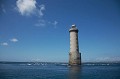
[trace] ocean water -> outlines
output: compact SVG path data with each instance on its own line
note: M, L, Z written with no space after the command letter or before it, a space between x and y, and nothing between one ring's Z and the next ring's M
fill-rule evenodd
M85 63L81 65L83 66L69 66L65 63L41 63L35 62L37 63L30 62L26 62L24 63L0 63L0 79L120 79L120 64L112 63Z

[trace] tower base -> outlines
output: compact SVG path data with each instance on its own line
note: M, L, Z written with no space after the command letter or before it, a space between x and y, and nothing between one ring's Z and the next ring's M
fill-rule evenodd
M72 66L81 65L81 53L77 53L77 55L74 55L74 53L69 53L69 65L74 65Z

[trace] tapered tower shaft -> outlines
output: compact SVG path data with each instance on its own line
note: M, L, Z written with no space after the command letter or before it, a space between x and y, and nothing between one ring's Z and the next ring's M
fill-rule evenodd
M78 30L75 25L72 25L72 26L69 31L70 33L70 46L69 59L69 65L81 65L81 53L79 53L79 49L78 38Z

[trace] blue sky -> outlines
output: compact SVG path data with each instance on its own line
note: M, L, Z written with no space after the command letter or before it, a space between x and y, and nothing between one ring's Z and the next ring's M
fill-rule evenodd
M79 30L79 48L82 55L82 60L83 62L92 61L120 61L120 1L118 0L1 0L0 3L0 61L39 61L60 62L68 62L69 46L69 30L72 24L76 24L76 25Z

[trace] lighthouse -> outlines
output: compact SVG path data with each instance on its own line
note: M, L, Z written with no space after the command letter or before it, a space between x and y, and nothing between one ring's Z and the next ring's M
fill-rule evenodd
M81 65L81 53L79 53L79 49L78 38L78 30L76 26L77 25L71 25L73 26L69 29L70 37L70 46L69 59L69 65Z

